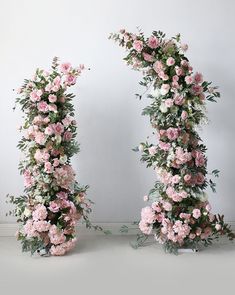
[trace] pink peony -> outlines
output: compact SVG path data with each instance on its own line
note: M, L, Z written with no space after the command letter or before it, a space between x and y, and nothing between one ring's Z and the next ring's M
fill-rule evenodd
M152 226L148 224L141 220L139 223L139 228L144 234L149 235L151 234L152 230Z
M38 235L38 233L37 233L35 228L33 224L33 220L32 219L28 219L26 223L23 227L24 232L27 236L28 238L37 237Z
M158 38L154 36L150 36L150 38L148 40L148 46L153 49L157 48L159 45L159 39Z
M135 40L133 43L133 47L137 52L141 52L143 48L143 42L140 40Z
M167 129L167 135L168 139L172 141L178 138L179 134L179 130L177 128L173 128L171 127Z
M152 224L155 220L155 213L153 209L149 206L142 208L141 215L141 221L146 222L144 223Z
M165 150L163 151L168 151L169 150L171 146L170 143L166 143L161 141L159 141L159 145L158 143L160 149Z
M26 169L24 172L23 177L24 175L24 186L27 188L31 187L34 183L34 179L31 174L30 170Z
M46 138L43 132L39 131L37 133L36 131L35 138L35 142L41 145L44 145L46 140Z
M66 85L69 85L70 86L75 84L76 82L77 77L74 75L70 74L66 76L66 80L65 81Z
M32 214L33 218L33 220L45 220L47 216L47 210L45 206L41 204L38 204L35 208L35 209Z
M57 185L63 188L68 189L69 189L74 182L75 177L75 173L71 166L69 165L63 165L63 166L59 168L55 168L55 171L54 176L56 180Z
M38 220L40 221L35 221L33 225L36 231L37 230L39 232L44 232L49 231L51 224L48 222L44 220Z

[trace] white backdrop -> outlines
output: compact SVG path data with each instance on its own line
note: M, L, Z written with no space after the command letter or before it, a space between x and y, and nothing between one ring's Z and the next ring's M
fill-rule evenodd
M15 220L4 216L9 207L5 203L6 193L19 194L23 191L23 181L17 170L19 155L16 145L20 137L16 129L21 120L21 113L12 111L15 96L12 89L19 87L25 77L30 77L36 67L48 67L53 57L58 56L64 61L69 61L75 64L83 63L92 69L83 74L73 91L78 95L75 101L79 131L78 139L81 144L81 153L72 160L81 183L90 184L89 197L96 203L92 219L101 222L129 222L138 219L140 208L145 205L141 197L153 186L155 177L153 171L139 162L139 155L130 150L152 133L147 117L141 117L141 110L147 102L139 102L133 95L142 89L138 84L140 75L127 67L122 60L124 51L107 38L110 32L125 28L132 31L139 25L148 35L153 30L164 30L169 37L181 32L183 40L189 44L188 56L195 70L202 72L207 80L211 80L220 87L222 97L218 104L208 103L208 114L211 121L210 125L205 127L202 135L208 148L209 168L221 170L221 176L217 183L217 195L209 194L214 211L224 213L229 221L235 221L234 172L235 161L234 156L235 147L233 111L235 107L234 79L235 75L235 25L234 17L235 1L199 0L195 1L183 0L172 1L144 0L100 0L96 1L54 0L1 0L0 5L0 83L1 87L0 112L0 223L12 222Z

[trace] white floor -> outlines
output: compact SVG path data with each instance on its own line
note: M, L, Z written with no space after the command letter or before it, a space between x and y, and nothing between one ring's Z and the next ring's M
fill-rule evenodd
M164 253L160 245L153 244L137 250L132 249L129 245L129 241L135 238L131 236L123 236L117 235L109 236L95 235L83 235L77 245L76 249L65 257L33 258L29 255L21 253L19 243L13 238L0 238L0 295L22 294L29 295L39 294L43 295L72 294L99 295L128 294L132 295L145 294L229 294L235 294L234 288L235 284L235 244L226 241L217 243L213 246L195 254L181 254L177 256Z

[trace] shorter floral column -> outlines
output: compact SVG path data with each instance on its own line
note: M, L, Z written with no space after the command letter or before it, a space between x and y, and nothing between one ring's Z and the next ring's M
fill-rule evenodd
M201 73L194 73L191 64L185 55L188 45L180 43L180 35L167 40L164 33L155 31L147 39L141 31L137 34L129 33L125 29L116 34L111 34L110 38L114 40L128 51L124 60L134 69L143 72L143 80L139 83L146 87L151 104L143 110L143 115L148 115L157 140L157 144L143 143L134 150L143 152L141 160L146 162L148 167L152 166L158 177L153 189L144 197L145 201L151 201L150 205L142 209L139 227L142 233L137 236L137 247L143 243L149 235L153 234L158 242L164 245L166 251L175 252L181 247L198 247L199 244L210 245L212 241L222 235L227 235L229 239L233 239L234 235L227 224L223 221L223 216L213 214L205 190L209 184L215 191L215 183L207 178L207 168L206 147L203 143L197 131L197 127L206 120L206 101L215 101L219 94L216 88L211 86L211 82L205 81ZM218 176L218 170L214 170L213 175ZM141 99L142 95L136 95Z
M74 247L76 239L75 234L75 227L79 219L83 217L88 227L92 227L87 215L91 212L90 201L86 199L86 191L88 187L79 185L75 178L75 173L70 162L71 157L79 151L79 146L75 139L77 127L72 100L75 96L67 91L69 87L73 86L84 68L83 64L74 69L70 63L59 64L56 57L49 72L38 68L31 79L25 80L24 84L18 91L19 97L15 100L20 106L25 115L21 130L24 134L18 145L24 156L19 165L20 172L24 177L24 194L18 197L10 196L10 200L15 206L15 210L9 213L15 215L20 225L17 237L21 242L23 251L38 252L42 254L63 255Z

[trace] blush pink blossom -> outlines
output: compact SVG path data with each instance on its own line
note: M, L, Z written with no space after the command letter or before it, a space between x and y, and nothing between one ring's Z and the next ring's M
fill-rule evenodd
M200 218L201 214L201 213L200 209L194 209L192 212L193 217L196 219Z
M46 140L46 138L43 132L39 131L37 133L36 131L35 138L35 142L39 144L40 145L44 145Z
M39 221L35 221L33 225L36 231L41 232L45 232L49 231L51 224L48 222L44 220L37 220Z
M57 101L57 96L52 94L48 96L48 98L49 102L53 103Z
M47 135L52 135L54 132L53 125L50 125L46 127L44 133Z
M27 188L31 187L34 183L34 178L33 178L31 173L30 170L26 169L23 174L24 178L24 186Z
M70 187L74 182L75 177L75 173L71 166L69 165L63 165L62 167L56 168L55 169L54 176L56 180L58 186L63 187L61 188L69 189Z
M159 148L165 151L168 151L170 149L171 145L170 143L166 143L166 142L159 141L159 145L158 143Z
M156 146L151 146L148 150L150 155L152 155L152 156L156 154L157 148Z
M191 76L186 76L185 79L186 84L188 84L188 85L193 83L193 77Z

